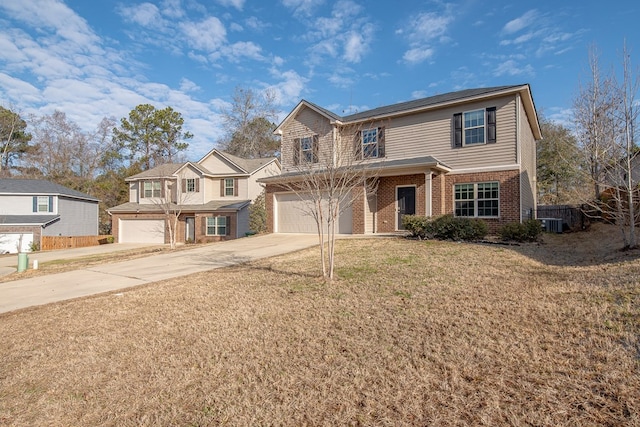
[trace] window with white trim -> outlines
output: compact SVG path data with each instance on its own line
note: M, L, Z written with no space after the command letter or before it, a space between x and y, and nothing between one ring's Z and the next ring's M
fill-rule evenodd
M49 200L50 200L49 196L38 196L37 199L37 212L48 212L50 211L49 204Z
M300 150L302 162L307 163L314 163L314 150L313 137L301 137L300 140Z
M360 154L359 158L365 159L370 158L379 158L384 157L384 127L378 127L380 128L364 129L359 132L360 138L360 146L358 150Z
M485 144L485 109L480 110L476 110L464 113L464 126L463 130L464 136L464 145L479 144Z
M144 184L144 197L146 198L157 197L161 197L161 182L159 181L145 181Z
M213 236L223 236L227 235L227 217L223 216L218 216L216 217L207 217L207 225L206 234Z
M486 182L484 183L475 183L455 184L454 189L455 216L460 217L499 217L499 182Z
M226 178L224 181L224 195L227 196L234 196L235 188L235 179L233 178Z
M186 192L196 192L196 179L192 178L187 178L186 181Z

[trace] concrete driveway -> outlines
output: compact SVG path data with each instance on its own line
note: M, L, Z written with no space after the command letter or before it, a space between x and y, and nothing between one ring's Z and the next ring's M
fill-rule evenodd
M153 255L128 261L103 264L67 272L47 275L4 283L0 283L0 313L43 304L126 288L236 264L296 251L317 245L317 236L312 234L270 234L199 246L190 249Z

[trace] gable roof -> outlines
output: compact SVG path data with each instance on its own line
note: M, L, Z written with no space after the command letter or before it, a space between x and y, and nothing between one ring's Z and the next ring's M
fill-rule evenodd
M53 182L45 180L31 179L19 179L9 178L7 179L0 179L0 194L8 195L12 194L33 195L55 195L98 202L98 199L90 195L69 188Z
M54 222L60 218L60 215L3 215L0 222L0 226L9 226L26 225L24 226L35 225L46 226Z
M339 124L356 123L360 121L380 119L398 115L408 114L434 108L439 108L465 102L469 102L484 98L518 93L522 96L525 110L530 119L533 132L536 139L542 139L537 115L529 84L504 86L467 89L384 106L345 116L340 116L303 99L294 109L280 124L273 133L282 134L282 127L290 118L295 117L302 108L306 106L324 116L333 123Z
M222 158L236 167L242 172L248 174L252 174L263 167L273 162L280 163L276 157L269 157L249 159L239 157L223 151L214 148L200 159L196 164L199 164L209 157L215 154Z
M187 163L166 163L168 164L163 164L129 177L124 180L126 181L143 179L164 178L173 176L175 172L185 165Z

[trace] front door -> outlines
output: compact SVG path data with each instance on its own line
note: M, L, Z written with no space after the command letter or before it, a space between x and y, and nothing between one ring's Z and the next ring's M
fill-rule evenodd
M194 243L195 241L195 217L186 217L185 232L185 241L189 243Z
M415 215L416 211L415 208L416 188L413 186L409 187L397 187L397 230L403 230L404 228L402 222L402 215Z

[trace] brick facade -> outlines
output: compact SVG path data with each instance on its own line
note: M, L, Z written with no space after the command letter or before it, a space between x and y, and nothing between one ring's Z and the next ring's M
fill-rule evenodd
M217 212L215 213L187 213L179 215L176 231L176 243L186 243L186 217L195 217L195 243L207 243L211 242L235 239L237 234L237 213L233 212L223 213ZM232 234L225 236L210 236L206 235L206 218L213 216L228 216L231 223L226 225L230 228ZM142 213L137 214L117 213L112 215L112 234L118 243L119 236L119 219L165 219L164 214ZM169 243L169 235L168 228L165 226L164 241L165 245Z
M489 218L485 219L491 232L495 232L503 225L507 223L520 221L520 175L518 170L510 170L508 171L501 171L464 174L438 175L433 177L432 194L432 214L435 216L454 213L454 185L461 183L498 182L500 186L499 219Z
M425 198L426 194L425 185L425 174L415 174L413 175L408 175L389 177L382 177L379 181L377 196L377 211L376 232L381 233L396 232L397 212L396 189L400 186L415 186L416 190L416 195L415 206L417 215L425 215Z

